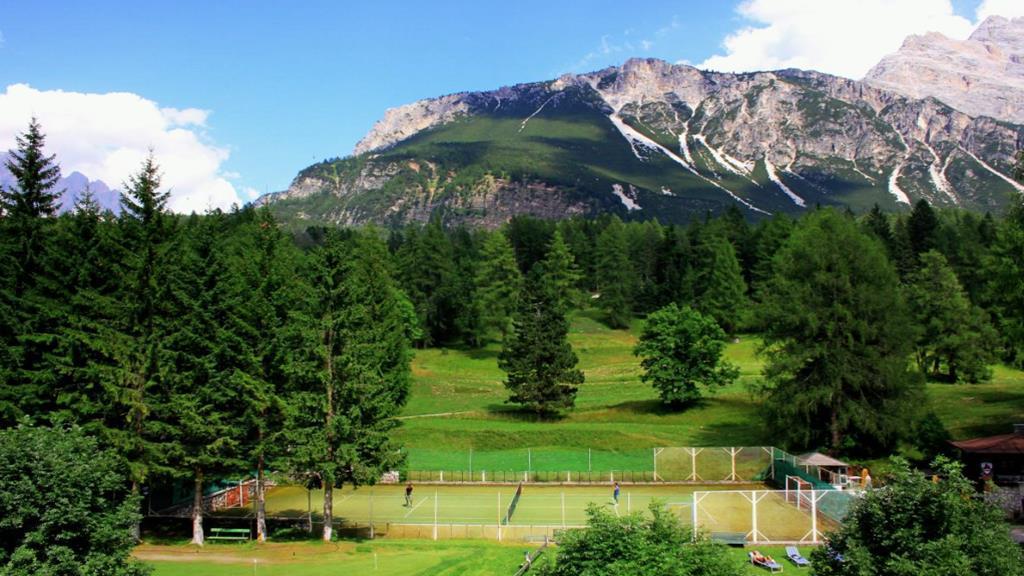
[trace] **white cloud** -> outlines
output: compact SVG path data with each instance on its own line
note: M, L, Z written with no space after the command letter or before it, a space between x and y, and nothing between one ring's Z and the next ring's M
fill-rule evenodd
M851 78L860 78L884 56L897 50L908 35L935 31L957 39L967 38L974 26L971 21L955 14L949 0L810 0L747 0L737 7L738 14L751 23L729 34L723 42L725 54L714 55L696 66L721 71L746 71L778 69L791 67L816 70ZM1021 0L985 0L989 3L1024 4Z
M64 174L77 171L91 178L102 180L113 188L120 188L130 175L136 173L151 148L161 169L163 188L171 191L170 208L178 212L201 212L214 208L228 209L233 203L244 203L222 166L229 156L229 149L212 144L201 131L210 112L193 108L160 108L157 103L132 93L82 93L57 90L37 90L25 84L12 84L0 95L0 152L14 147L16 134L23 133L33 115L37 117L46 136L46 151L55 154Z
M1024 17L1024 1L1020 0L984 0L977 9L976 16L979 22L990 16L996 15L1009 18Z

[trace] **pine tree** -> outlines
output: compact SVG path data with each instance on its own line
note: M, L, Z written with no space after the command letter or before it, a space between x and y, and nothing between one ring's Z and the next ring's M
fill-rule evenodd
M912 321L900 292L897 277L879 241L863 233L855 223L830 209L807 214L773 261L774 277L765 287L758 313L764 332L765 375L770 384L766 410L773 432L780 440L795 447L827 446L834 450L854 447L865 453L891 447L910 431L923 392L919 375L907 366L913 343Z
M745 286L741 268L732 245L725 238L710 230L706 229L695 248L695 271L694 286L695 308L705 314L712 316L727 333L736 332L746 308Z
M1024 367L1024 290L1020 290L1024 283L1024 200L1020 200L1011 210L998 230L997 237L985 264L988 280L984 293L1003 340L1003 356L1005 361L1017 367Z
M194 486L192 511L194 544L202 545L204 541L202 498L207 479L246 472L251 468L244 458L239 431L244 429L244 412L250 396L261 392L251 375L255 370L252 327L245 322L244 309L248 299L237 264L232 262L232 251L221 238L229 226L228 217L218 211L202 217L193 216L177 236L173 273L169 274L168 301L174 320L163 331L162 355L166 360L167 372L158 410L164 425L162 436L171 446L172 464L179 478L192 480Z
M923 372L933 377L955 382L962 380L973 383L991 378L991 371L987 365L995 360L992 353L998 338L991 326L984 311L972 305L944 256L935 250L921 254L921 268L915 275L909 290L911 308L919 329L916 341L918 365Z
M407 231L405 241L396 255L401 283L416 309L420 322L424 329L424 346L448 342L458 337L457 317L459 312L456 300L456 284L457 269L452 245L438 220L434 220L421 230L412 227Z
M543 276L538 266L528 275L513 322L513 330L498 357L499 367L507 373L506 387L510 393L509 401L539 414L551 414L572 408L578 388L584 381L584 374L576 368L578 359L567 339L569 325L559 301L559 297L550 279Z
M113 440L118 449L129 461L133 493L137 493L151 472L158 470L166 454L148 428L154 419L154 403L150 393L160 392L165 371L160 331L169 314L164 305L168 280L166 258L172 234L165 211L170 192L160 192L160 174L154 158L151 153L143 163L138 173L130 176L121 196L122 211L120 221L125 249L125 283L122 302L121 319L123 330L129 337L129 345L114 352L123 375L114 394L117 420L125 423Z
M926 199L921 199L914 206L907 220L907 228L910 246L916 259L926 252L937 248L939 221L934 211Z
M5 262L4 285L0 286L0 320L4 321L0 333L0 358L6 361L0 372L4 379L0 388L0 424L9 424L26 415L39 415L52 409L53 374L46 368L54 334L60 321L60 295L56 294L56 278L47 254L50 250L53 220L60 191L53 190L60 178L60 170L53 156L44 156L45 137L38 122L33 117L26 132L16 136L17 149L9 151L5 166L16 180L12 188L0 188L0 212L3 216L0 237Z
M556 229L552 236L551 244L545 257L539 264L544 275L559 299L558 305L566 312L581 303L582 296L577 288L581 275L576 265L574 257L568 246L564 241L560 230Z
M485 327L499 330L503 341L506 337L512 313L516 308L523 282L523 278L517 264L512 246L502 232L498 231L487 236L481 249L481 259L476 275L478 302L482 314Z
M596 304L604 312L606 324L613 328L624 328L629 326L633 309L633 269L629 258L628 247L623 224L614 216L607 226L597 238L597 252L596 277L599 296Z
M668 226L664 233L664 237L657 253L657 263L655 269L658 294L657 301L661 307L673 303L682 305L692 300L692 287L689 282L692 277L690 257L690 248L687 236L674 226Z
M122 314L122 297L125 253L121 243L120 231L114 219L102 213L89 189L77 200L72 214L61 217L53 251L63 257L60 270L65 291L64 319L57 334L48 368L55 374L55 414L51 417L58 422L72 422L109 443L116 430L121 428L120 418L109 409L118 401L109 391L117 389L124 376L119 361L119 351L127 350L131 344L131 336L125 332Z
M17 181L15 187L7 189L0 188L0 211L6 218L13 234L14 248L13 252L16 268L15 292L19 297L32 286L33 279L37 273L38 262L42 254L44 240L42 236L44 225L43 219L54 216L57 209L57 202L62 192L54 189L60 178L60 167L56 164L54 155L46 156L43 151L45 137L37 120L33 117L26 132L16 137L17 150L9 150L5 166Z
M287 457L292 473L324 489L324 541L331 540L333 515L333 489L347 482L356 485L375 483L383 471L392 470L400 463L400 455L390 439L390 432L396 425L394 417L405 403L409 388L409 355L405 319L398 304L398 294L387 269L384 246L377 240L358 235L346 240L339 232L329 231L324 243L313 255L315 270L314 284L318 291L316 305L316 370L308 388L293 394L289 401L291 443L295 449Z

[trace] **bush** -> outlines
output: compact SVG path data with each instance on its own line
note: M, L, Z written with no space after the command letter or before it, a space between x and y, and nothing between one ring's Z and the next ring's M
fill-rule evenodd
M870 490L853 508L841 528L829 536L827 544L811 553L815 574L822 576L887 575L901 576L962 575L989 576L1024 576L1024 558L1019 547L1009 538L1009 529L1001 512L978 497L956 463L940 457L932 464L944 479L935 481L912 469L905 460L895 459L893 477L880 489Z
M42 575L131 576L148 574L149 569L129 557L133 544L132 529L140 519L138 498L129 495L125 463L112 452L101 450L94 439L84 436L80 431L22 427L0 431L0 576Z
M651 504L649 518L638 512L620 517L595 504L588 507L588 528L568 530L560 541L555 562L544 566L539 573L543 576L738 576L744 573L744 563L730 556L724 545L711 542L702 535L695 539L690 529L682 526L678 519L655 502Z

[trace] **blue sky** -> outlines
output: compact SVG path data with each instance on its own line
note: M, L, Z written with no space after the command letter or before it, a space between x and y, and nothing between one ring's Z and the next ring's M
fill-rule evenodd
M164 132L184 130L194 133L195 145L214 148L211 172L229 183L245 201L256 191L284 189L298 170L322 158L346 155L386 108L449 92L490 89L509 84L550 79L562 73L588 71L620 63L632 55L700 64L717 55L720 68L729 68L730 49L722 42L746 28L771 25L772 6L788 0L759 0L746 13L737 2L679 1L616 2L610 1L571 2L522 0L513 2L454 1L412 2L199 2L0 0L0 88L25 83L37 92L27 92L30 108L44 107L42 93L58 91L88 94L131 93L162 108L208 112L163 127ZM766 55L737 60L736 68L791 61L778 43L753 49ZM974 23L980 0L953 1L951 15ZM91 115L113 114L110 125L118 122L116 104ZM949 6L948 0L895 0L918 3ZM21 122L0 123L0 135ZM75 155L67 152L79 166L93 166ZM72 105L85 115L90 105ZM964 25L949 23L955 35Z

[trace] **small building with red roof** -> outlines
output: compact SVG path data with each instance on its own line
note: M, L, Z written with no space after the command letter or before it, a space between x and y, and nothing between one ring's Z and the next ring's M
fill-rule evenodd
M1012 433L960 441L950 443L960 450L965 467L965 473L970 478L980 480L993 480L997 485L1012 486L1024 483L1024 424L1016 424Z

